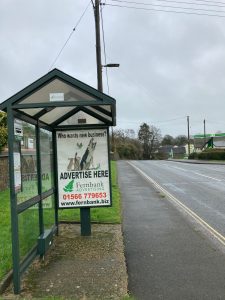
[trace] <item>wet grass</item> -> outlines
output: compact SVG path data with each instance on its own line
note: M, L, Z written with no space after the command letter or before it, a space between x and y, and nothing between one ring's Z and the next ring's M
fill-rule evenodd
M6 272L6 271L10 270L12 263L12 259L11 238L11 222L10 213L9 194L9 190L5 190L7 191L0 192L0 280Z

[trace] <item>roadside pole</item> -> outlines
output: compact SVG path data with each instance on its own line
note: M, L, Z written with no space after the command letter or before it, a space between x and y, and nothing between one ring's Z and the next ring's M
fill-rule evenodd
M205 118L203 122L204 128L204 148L206 144L206 125Z
M97 74L97 89L101 92L103 91L102 76L102 72L101 51L100 30L100 20L99 7L100 5L99 0L95 0L95 5L93 5L94 11L95 24L96 42L96 54ZM91 234L91 215L90 208L81 208L80 210L81 230L81 235L84 236L90 236Z
M102 73L102 67L101 54L101 50L100 31L100 15L99 10L100 6L100 2L99 0L95 0L94 12L95 20L96 41L96 55L97 73L97 82L98 90L101 92L103 92Z
M190 154L190 136L189 123L189 116L187 116L187 123L188 137L188 157Z

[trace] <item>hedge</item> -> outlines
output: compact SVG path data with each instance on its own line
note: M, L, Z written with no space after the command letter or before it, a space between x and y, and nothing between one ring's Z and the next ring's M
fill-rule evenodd
M189 155L189 159L193 159L210 160L225 160L225 150L223 149L208 149L200 153L192 153Z

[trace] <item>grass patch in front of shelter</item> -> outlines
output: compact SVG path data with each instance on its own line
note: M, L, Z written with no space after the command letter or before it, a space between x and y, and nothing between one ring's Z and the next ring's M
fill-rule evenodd
M12 257L11 236L11 221L10 208L10 204L9 189L0 192L0 279L11 269L12 265Z

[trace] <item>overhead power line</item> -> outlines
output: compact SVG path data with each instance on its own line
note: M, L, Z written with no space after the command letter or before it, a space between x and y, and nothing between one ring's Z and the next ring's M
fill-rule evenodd
M215 4L221 4L225 5L225 2L218 1L206 0L196 0L194 1L199 2L197 1L202 2Z
M221 3L223 2L220 3L224 5L214 4L214 2L213 2L209 4L208 1L205 3L195 2L185 1L167 0L155 0L153 1L162 2L171 3L180 4L193 5L197 6L214 7L225 7L225 3ZM140 5L149 6L154 4L151 3L147 3L131 1L119 0L109 0L113 2L127 3L131 4ZM200 0L198 1L202 1L204 0Z
M101 5L105 5L113 7L124 8L131 9L148 11L159 12L173 13L180 14L195 15L199 16L216 17L225 18L225 15L214 14L213 11L207 10L208 12L212 12L212 14L206 13L195 12L191 10L196 10L192 8L189 8L190 11L186 11L182 10L182 9L185 9L182 7L172 7L175 9L181 9L181 10L171 10L164 9L148 8L144 7L132 6L123 5L115 4L104 3ZM218 13L225 13L225 11L222 11ZM197 11L201 9L196 9ZM163 6L164 7L166 8L167 7ZM158 6L157 4L156 6Z
M166 123L175 121L180 120L186 118L186 116L182 116L184 117L179 117L171 119L164 120L158 121L153 122L155 123Z
M200 8L186 7L174 6L159 4L145 3L145 5L157 7L170 8L181 9L193 11L201 11L208 12L225 13L225 11L217 10L208 9ZM125 3L129 3L133 4L138 2L125 1L117 0L116 0L110 0L112 1Z
M178 120L182 120L186 119L186 116L182 116L184 117L179 117L171 119L161 120L159 121L155 121L153 120L149 122L153 124L162 123L166 123L173 122ZM127 122L125 123L135 124L140 123L140 121L120 120L120 122Z
M76 30L81 21L85 14L91 2L90 0L88 3L88 4L82 14L78 20L76 24L69 35L62 47L53 61L48 71L50 71L55 64L58 59L66 46L71 38L73 34Z

